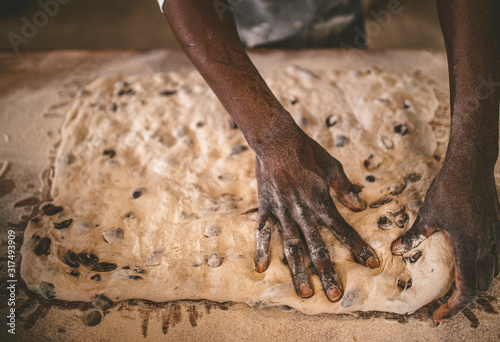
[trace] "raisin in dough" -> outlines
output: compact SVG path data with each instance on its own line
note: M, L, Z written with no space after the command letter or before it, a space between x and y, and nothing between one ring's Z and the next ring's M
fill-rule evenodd
M370 269L357 264L348 250L322 226L320 231L330 251L345 292L341 301L333 304L327 300L318 277L310 267L315 296L303 300L295 294L289 269L283 262L282 240L278 230L273 230L270 266L264 274L257 273L253 262L257 221L257 194L253 153L248 147L240 130L230 123L230 118L212 92L197 73L181 74L175 73L138 76L104 75L79 93L63 125L51 191L53 202L42 206L40 215L28 224L22 248L22 276L30 289L46 297L70 301L92 301L97 294L115 301L137 298L160 302L182 299L244 302L253 306L288 305L308 314L377 310L399 313L410 313L446 293L454 280L453 258L442 234L436 233L403 258L391 254L389 245L410 227L439 164L433 157L436 142L429 123L438 107L434 84L421 76L383 72L374 68L352 72L327 71L317 75L300 67L289 66L283 72L266 75L266 79L275 94L303 129L342 162L347 174L353 182L362 186L360 197L368 203L368 209L355 214L334 199L341 214L375 250L381 261L380 268ZM413 254L422 254L416 262Z

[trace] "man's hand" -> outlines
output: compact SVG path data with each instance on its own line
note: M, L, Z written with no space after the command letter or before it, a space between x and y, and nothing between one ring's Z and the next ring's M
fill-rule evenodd
M477 291L489 289L494 275L498 275L500 266L500 209L494 181L494 167L499 151L499 109L500 91L496 86L499 81L500 40L498 34L500 27L500 2L493 0L478 1L456 0L437 0L438 11L446 45L450 80L451 133L444 165L430 186L423 205L413 226L403 238L393 243L392 252L400 255L415 247L436 230L444 231L454 257L456 272L456 289L447 303L434 312L433 319L438 322L454 316L477 298Z
M294 132L288 136L286 143L278 142L260 149L266 152L258 154L256 160L256 171L258 183L260 220L257 235L257 246L255 260L258 272L264 272L268 267L270 258L269 251L272 224L278 224L283 236L285 256L290 269L297 294L305 298L312 296L313 292L304 260L305 252L301 237L302 234L311 259L318 273L328 299L334 303L342 297L342 289L330 258L329 251L318 230L318 224L328 228L345 246L349 248L357 260L363 265L374 268L379 266L379 261L375 253L361 238L358 234L339 214L330 195L330 185L334 189L341 202L352 210L359 211L366 208L366 204L358 198L356 188L347 178L340 163L330 155L316 142L297 127Z
M400 255L416 247L427 237L437 230L444 231L454 257L456 272L456 289L447 303L443 305L434 312L432 317L434 321L438 322L456 315L469 304L476 300L478 290L485 291L491 287L493 276L499 275L500 267L500 208L493 173L490 168L483 168L473 158L459 162L450 162L446 161L430 187L423 205L413 226L404 237L394 242L392 246L393 253Z

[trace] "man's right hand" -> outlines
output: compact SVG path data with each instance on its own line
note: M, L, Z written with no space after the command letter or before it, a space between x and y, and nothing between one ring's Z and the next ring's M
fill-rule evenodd
M324 288L330 300L337 301L342 297L342 290L325 244L318 231L318 224L328 227L339 240L351 250L358 261L371 267L379 267L379 261L375 253L345 221L338 212L329 193L329 186L333 187L342 202L353 210L362 210L366 206L358 198L354 187L347 178L340 163L326 152L323 148L300 129L273 94L258 72L242 46L231 11L216 12L213 1L168 0L163 5L164 13L183 49L242 131L249 145L256 153L257 174L259 190L260 223L257 235L256 265L259 272L264 272L269 263L270 226L276 222L283 231L285 253L297 292L303 297L310 297L313 293L304 261L304 252L299 231L303 235L312 260L320 276Z
M265 271L269 265L270 253L271 226L277 223L283 235L284 253L290 269L297 294L304 298L312 296L313 292L304 258L306 252L301 239L302 234L311 259L317 271L328 299L334 303L342 298L342 288L332 263L328 249L319 232L318 225L324 225L349 249L360 263L371 268L379 267L379 261L373 249L366 244L357 233L339 214L330 195L330 185L334 189L341 202L353 211L362 211L367 205L358 198L356 187L348 180L339 161L334 158L315 141L306 135L299 127L295 126L292 132L286 132L284 136L260 148L256 160L256 173L258 182L260 219L257 234L257 246L255 260L258 273Z

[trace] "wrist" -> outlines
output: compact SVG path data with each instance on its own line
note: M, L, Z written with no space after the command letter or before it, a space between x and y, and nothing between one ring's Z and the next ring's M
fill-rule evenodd
M476 165L485 168L494 168L499 153L498 138L493 138L485 136L476 137L470 132L465 132L465 134L453 134L453 130L448 145L448 146L445 160L451 163L465 166L470 165Z
M249 145L256 154L258 156L262 156L267 154L271 151L275 151L280 146L291 146L301 139L303 133L289 113L284 110L279 113L268 114L260 125L253 123L246 128L245 125L240 126Z

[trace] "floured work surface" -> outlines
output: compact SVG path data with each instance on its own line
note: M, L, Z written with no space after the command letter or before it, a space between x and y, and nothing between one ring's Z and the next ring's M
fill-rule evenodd
M201 299L244 302L257 307L285 304L311 314L326 312L371 311L411 312L446 293L453 280L452 257L442 235L435 234L403 258L391 256L389 245L411 226L426 190L439 167L433 155L436 144L429 124L438 106L433 83L417 75L405 75L381 72L375 69L347 72L332 71L317 75L296 67L288 67L285 72L266 76L267 83L305 131L341 161L350 180L363 187L360 197L370 205L365 211L354 213L335 201L341 214L377 252L381 262L381 268L372 270L355 263L350 253L325 228L320 229L341 279L345 294L340 303L330 303L324 294L318 277L311 272L315 296L302 300L295 295L289 270L284 263L281 236L273 230L271 267L263 274L255 272L254 262L257 196L253 152L248 148L240 131L229 123L229 117L209 88L196 73L102 78L87 86L76 100L63 126L52 187L53 204L42 206L40 216L32 220L26 229L21 272L28 287L48 298L89 302L98 294L116 301L134 298L162 301L181 299Z

